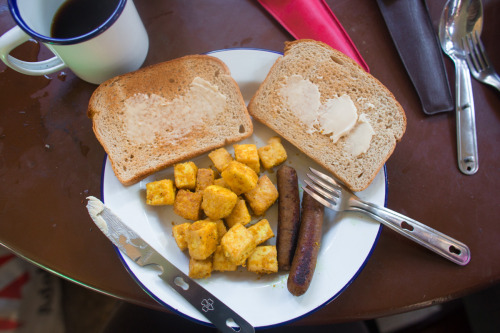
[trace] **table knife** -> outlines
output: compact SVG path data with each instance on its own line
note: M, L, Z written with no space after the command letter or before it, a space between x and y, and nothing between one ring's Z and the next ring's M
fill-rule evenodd
M119 250L140 266L156 265L161 269L161 274L158 276L183 297L198 311L210 321L222 332L254 332L253 326L208 291L198 284L172 264L145 241L135 232L122 222L120 218L107 207L97 198L90 196L87 206L90 215L94 222Z

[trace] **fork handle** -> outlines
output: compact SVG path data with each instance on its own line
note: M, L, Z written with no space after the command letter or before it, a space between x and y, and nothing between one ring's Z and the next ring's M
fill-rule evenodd
M472 175L476 173L478 169L478 157L477 140L475 118L475 111L473 98L473 94L469 69L466 60L456 57L454 59L455 64L456 82L456 120L457 142L458 165L461 172L467 175Z
M432 251L457 264L463 266L467 264L470 260L471 254L469 248L464 244L428 226L406 216L391 210L387 208L370 203L357 201L351 203L352 210L358 211L366 214L404 236L427 248Z

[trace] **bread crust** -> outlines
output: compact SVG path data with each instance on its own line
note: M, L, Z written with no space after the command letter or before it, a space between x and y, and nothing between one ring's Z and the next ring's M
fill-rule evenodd
M367 188L393 152L397 143L401 140L406 128L406 117L403 109L394 96L382 83L365 71L352 59L324 43L308 39L303 39L285 43L284 55L276 60L267 76L249 103L248 110L252 117L271 128L305 154L329 171L353 191L361 191ZM335 143L328 137L319 133L306 133L306 128L286 105L278 93L286 78L295 74L300 75L317 85L321 93L322 103L325 99L337 97L343 94L349 95L358 109L358 114L365 113L370 120L370 124L374 127L375 133L368 151L357 157L350 156L343 148L346 138L341 138ZM365 107L371 104L375 107Z
M92 121L94 133L108 155L112 167L119 181L125 185L131 185L158 171L181 161L193 158L209 151L245 139L253 133L253 125L237 83L231 76L229 69L220 59L206 55L190 55L143 68L137 71L118 76L103 83L95 90L90 99L87 114ZM155 132L155 141L146 143L136 140L127 131L127 121L131 121L127 114L127 101L134 96L141 95L155 98L164 102L186 95L194 78L201 78L217 89L226 99L225 110L210 121L193 124L191 128L188 121L193 118L175 119L172 115L164 114L151 101L154 117L146 125L137 123L137 130L144 132L152 131L156 119L166 125L165 132L176 132L176 137L163 133L159 137ZM205 116L192 108L189 115L196 118Z

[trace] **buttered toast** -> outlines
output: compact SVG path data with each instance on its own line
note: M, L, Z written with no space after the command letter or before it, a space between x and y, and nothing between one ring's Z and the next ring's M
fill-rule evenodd
M228 68L221 60L207 55L190 55L148 67L113 78L101 84L92 95L88 108L88 116L92 119L94 133L107 153L116 176L125 185L133 184L159 170L203 153L243 139L251 135L253 131L253 126L238 85L231 76Z
M299 40L286 43L283 57L278 58L264 81L249 103L248 110L253 117L272 129L330 172L354 191L360 191L367 188L394 150L397 142L401 140L406 128L406 117L404 111L391 92L373 76L366 72L349 57L325 44L314 40Z

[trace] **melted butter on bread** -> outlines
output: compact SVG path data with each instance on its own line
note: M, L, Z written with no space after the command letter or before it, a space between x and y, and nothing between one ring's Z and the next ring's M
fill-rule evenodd
M358 122L356 126L350 133L347 137L345 146L347 151L352 155L356 157L363 153L366 153L370 145L372 138L375 133L367 118L365 114L361 114Z
M357 110L351 98L347 95L343 95L333 99L328 99L320 108L319 116L318 120L322 133L326 135L331 134L331 139L335 144L342 136L346 135L355 126L358 119Z
M290 110L306 127L306 132L310 134L317 131L323 135L329 136L333 143L337 143L340 138L346 136L346 141L345 148L352 156L357 156L367 151L374 133L374 131L367 118L364 114L358 117L358 110L349 95L344 94L340 96L328 99L323 103L321 103L321 94L317 85L299 75L294 75L285 78L285 82L282 86L279 92Z
M148 94L138 93L126 99L124 103L125 107L124 111L126 119L127 133L128 138L135 143L145 144L153 144L159 139L174 141L185 136L185 134L201 126L206 122L215 119L218 114L224 112L226 105L226 97L218 91L217 86L213 85L209 82L199 77L195 77L184 95L178 96L172 100L168 100L163 97L156 94Z
M317 121L318 114L318 110L320 106L320 93L317 85L314 84L308 80L303 79L302 75L293 75L286 78L286 83L280 88L280 94L284 99L289 107L293 112L306 127L306 132L311 134L314 130L314 126Z

